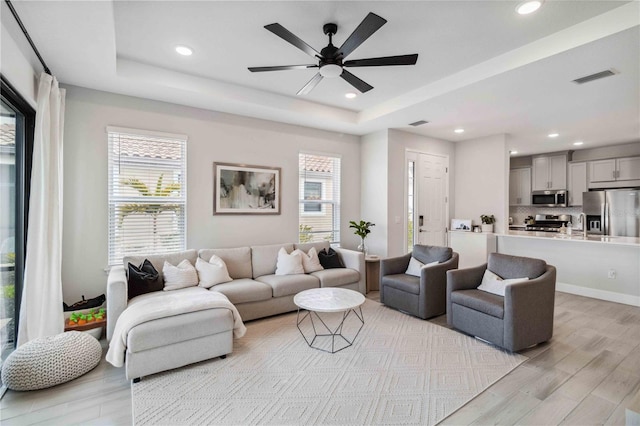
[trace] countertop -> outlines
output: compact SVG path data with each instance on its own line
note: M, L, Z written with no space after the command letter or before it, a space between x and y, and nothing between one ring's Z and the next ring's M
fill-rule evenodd
M582 231L574 230L573 231L571 236L557 233L549 232L517 231L511 230L506 233L507 234L498 235L498 237L502 237L506 236L510 237L529 238L543 239L561 241L567 241L600 244L623 245L636 246L640 247L640 238L631 237L603 236L589 235L586 240L583 238Z

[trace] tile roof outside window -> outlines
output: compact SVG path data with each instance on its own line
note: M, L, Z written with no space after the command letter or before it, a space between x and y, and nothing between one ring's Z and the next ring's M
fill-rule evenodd
M299 165L302 170L308 171L321 172L332 173L333 167L333 159L325 156L306 155L304 156L300 156L300 165Z
M181 159L181 145L167 143L166 139L157 139L146 136L142 138L130 135L120 134L120 154L132 157L166 159ZM139 143L144 140L144 144Z

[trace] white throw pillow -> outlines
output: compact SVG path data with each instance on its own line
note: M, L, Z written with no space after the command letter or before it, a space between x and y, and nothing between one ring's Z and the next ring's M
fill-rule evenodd
M502 279L499 275L495 274L487 269L484 274L481 284L477 289L483 291L504 297L505 293L505 287L510 284L520 283L521 282L528 281L529 277L508 279Z
M302 261L302 265L305 273L309 273L319 271L324 269L320 263L318 255L315 246L309 249L308 254L303 251L299 249L294 250L291 254L298 253L300 256Z
M185 259L175 266L165 261L163 266L164 284L163 291L169 291L198 285L198 275L194 266L186 259Z
M421 269L433 266L439 263L438 261L427 263L429 264L424 264L413 257L411 257L410 262L405 274L420 277L421 275Z
M408 267L405 273L405 274L419 277L421 268L424 264L413 257L411 257L410 260Z
M275 275L283 275L304 274L304 269L302 265L302 259L300 253L294 253L288 254L284 248L280 248L278 255L276 268Z
M208 262L198 257L195 267L198 273L200 287L209 288L222 283L232 281L232 279L229 275L225 262L217 255L212 255L211 259Z

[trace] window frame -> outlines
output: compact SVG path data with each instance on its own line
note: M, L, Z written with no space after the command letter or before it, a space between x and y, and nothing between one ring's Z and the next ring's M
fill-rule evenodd
M342 156L339 154L322 152L300 151L298 155L298 161L299 167L298 174L298 186L299 196L298 209L299 227L305 225L300 219L307 218L329 216L327 205L331 206L331 217L332 225L330 230L312 231L311 234L331 233L330 245L339 245L341 237L341 209L342 177ZM337 163L339 170L338 175L333 170L330 175L330 183L325 177L320 175L325 172L311 171L304 171L300 165L303 156L308 156L323 157ZM301 184L304 175L304 182L318 182L322 183L322 199L317 202L321 207L321 212L304 212L304 191L299 192L305 188ZM337 201L334 197L329 201L326 196L331 184L333 197L338 196Z
M159 254L185 250L187 246L187 147L188 137L184 135L153 131L108 126L106 130L108 146L108 214L108 244L107 261L108 267L121 264L124 257L131 256ZM177 215L177 230L181 232L178 236L178 246L164 250L150 250L146 247L143 254L139 251L129 251L124 247L117 247L116 223L118 219L117 212L119 206L125 204L165 204L178 205L182 215ZM180 177L180 193L176 196L144 196L140 194L127 194L122 185L117 183L120 175L131 176L131 174L120 172L124 170L137 168L148 171L161 170L169 170ZM163 159L141 156L129 156L123 160L118 146L118 155L113 144L121 142L114 139L128 136L136 138L148 138L156 143L164 139L168 143L179 145L180 159ZM153 239L155 235L148 235ZM148 188L153 188L149 183Z
M16 139L15 182L16 197L15 204L15 250L16 256L14 269L15 289L15 302L14 323L15 337L18 334L21 302L22 298L27 239L31 177L34 137L35 131L35 119L36 111L2 74L0 74L0 94L3 100L23 116L21 121L16 120L15 135Z

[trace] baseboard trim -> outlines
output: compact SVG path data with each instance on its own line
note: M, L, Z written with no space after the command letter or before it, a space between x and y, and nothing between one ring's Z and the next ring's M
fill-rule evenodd
M620 303L633 306L640 307L640 296L636 296L603 290L595 289L564 283L556 282L556 290L562 292L608 301L613 302Z

